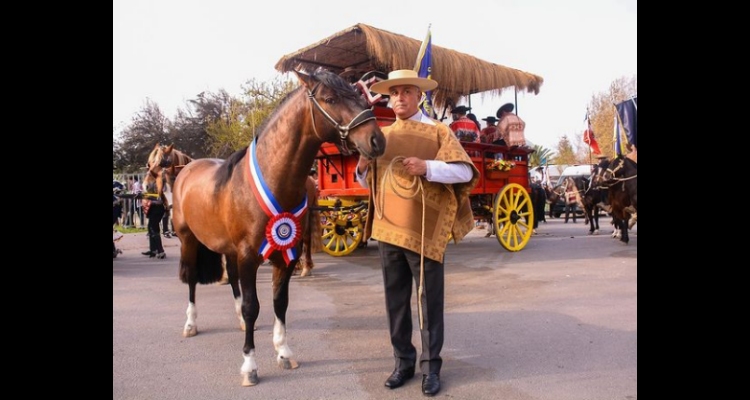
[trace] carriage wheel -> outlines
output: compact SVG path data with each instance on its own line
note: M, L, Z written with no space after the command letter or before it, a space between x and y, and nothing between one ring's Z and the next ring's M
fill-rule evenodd
M342 212L333 210L321 210L322 242L324 252L332 256L344 256L349 254L357 248L362 240L364 232L364 227L361 214L357 213Z
M511 183L504 186L500 193L495 198L493 213L493 221L497 239L503 248L509 251L520 251L528 242L532 234L533 220L533 208L530 196L524 187L516 183Z

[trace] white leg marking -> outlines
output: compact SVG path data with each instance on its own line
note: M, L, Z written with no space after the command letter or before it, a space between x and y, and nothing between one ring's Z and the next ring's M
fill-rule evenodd
M274 321L273 338L274 347L277 353L277 363L285 369L294 369L298 367L298 363L292 358L295 356L287 344L286 329L285 325L281 323L279 319L275 317Z
M197 311L196 307L194 303L190 302L187 308L186 313L187 319L183 331L183 337L191 337L197 335L197 325L196 321L197 317Z
M258 368L257 364L255 360L255 349L251 349L248 355L243 354L243 363L241 367L241 374L243 378L242 386L252 386L257 385L259 381L257 372Z

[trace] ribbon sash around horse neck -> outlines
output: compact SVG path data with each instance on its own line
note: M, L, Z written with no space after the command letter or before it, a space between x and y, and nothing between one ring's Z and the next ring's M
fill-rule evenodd
M253 140L248 149L248 163L252 189L259 203L264 211L270 218L266 227L265 238L261 244L259 253L265 261L274 250L281 251L287 264L298 258L296 246L302 235L301 218L307 210L308 202L306 193L301 203L290 212L283 211L281 207L266 184L256 158L256 140Z

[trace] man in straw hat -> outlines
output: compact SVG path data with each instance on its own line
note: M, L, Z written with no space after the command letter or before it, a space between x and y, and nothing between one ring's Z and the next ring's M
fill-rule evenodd
M411 340L413 329L411 303L412 286L415 281L418 287L418 314L421 342L419 365L422 375L422 393L431 397L440 391L441 352L444 339L444 255L450 236L457 242L475 227L468 195L479 180L479 172L449 127L423 114L418 107L422 92L435 89L439 83L431 79L418 77L417 72L410 70L398 70L388 73L388 79L371 85L370 91L390 96L389 102L396 115L396 120L392 125L382 128L386 141L385 153L375 161L360 155L356 173L358 182L363 186L371 189L365 235L378 240L384 282L387 317L396 366L384 385L394 390L414 376L417 359L417 351ZM418 183L413 191L404 188L413 183Z

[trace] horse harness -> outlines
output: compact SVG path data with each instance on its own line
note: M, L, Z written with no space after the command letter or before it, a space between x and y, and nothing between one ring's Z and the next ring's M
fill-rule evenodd
M321 84L319 81L312 89L307 91L308 98L311 99L312 103L335 128L339 133L341 144L342 153L345 155L349 155L354 152L347 145L346 140L350 131L367 122L376 119L372 108L363 110L355 117L352 120L349 124L342 126L327 113L321 106L315 97L316 91ZM316 128L315 119L312 106L310 109L314 132L317 137L322 140L319 135Z

